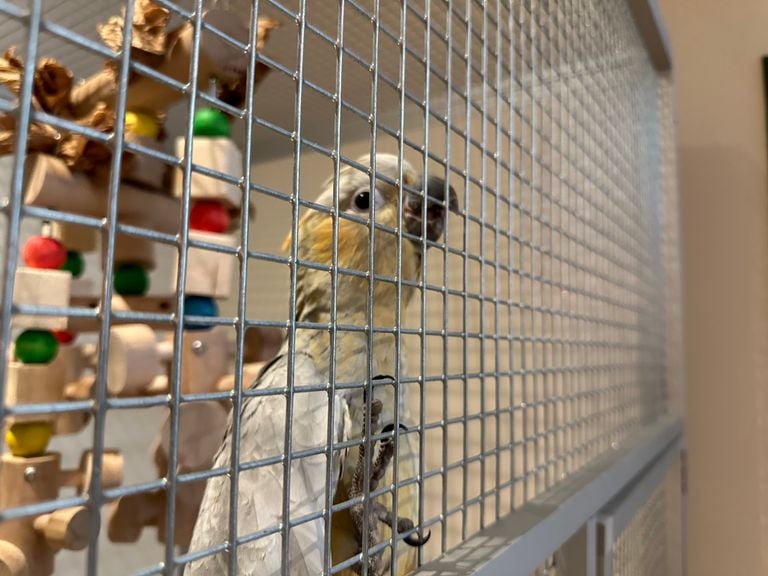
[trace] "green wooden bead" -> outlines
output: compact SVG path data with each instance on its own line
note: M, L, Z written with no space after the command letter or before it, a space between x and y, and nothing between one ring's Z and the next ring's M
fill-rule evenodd
M83 273L85 266L84 260L80 252L74 251L68 251L66 261L61 270L70 272L74 278L79 278Z
M52 332L45 330L24 330L18 337L15 343L15 354L18 360L25 364L45 364L50 362L55 358L58 351L59 344L56 338Z
M196 136L221 137L229 137L231 132L230 124L227 115L217 109L209 108L198 109L194 116L193 123L193 134Z
M135 264L122 264L116 270L114 276L114 290L121 295L143 295L147 292L149 285L149 279L147 271L139 265Z

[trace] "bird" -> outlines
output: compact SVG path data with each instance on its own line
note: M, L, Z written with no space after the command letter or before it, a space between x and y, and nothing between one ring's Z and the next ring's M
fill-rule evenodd
M323 572L326 564L326 512L329 489L334 503L330 542L332 565L350 562L341 574L382 574L392 562L392 548L369 552L364 571L362 550L388 539L395 524L399 535L396 550L399 576L416 569L416 549L430 538L413 522L418 513L418 482L412 482L396 491L398 518L386 504L394 498L389 492L363 503L366 481L371 491L392 483L395 433L398 437L397 463L400 480L418 476L417 434L409 434L408 389L395 381L397 349L393 331L374 331L369 350L369 257L373 251L373 326L395 327L398 299L396 277L401 277L400 302L402 314L417 290L425 249L441 240L449 212L458 212L458 198L449 182L437 175L423 177L403 156L382 153L365 156L343 166L324 185L315 203L326 209L309 209L299 220L295 240L289 232L283 249L296 248L294 320L302 325L329 326L336 322L335 354L331 355L332 333L327 329L295 329L293 346L287 336L277 356L262 369L242 403L239 415L231 413L224 439L214 459L214 468L231 468L233 419L239 417L239 461L236 559L230 558L230 476L209 477L191 541L184 574L203 576L225 574L234 560L238 576L276 576L284 573L293 576L314 576ZM290 499L286 550L282 544L284 502L286 421L291 401L292 418L288 449L293 455L290 462ZM328 441L344 445L327 459ZM333 280L328 271L335 266L335 317L332 304ZM332 399L327 388L332 378L337 386ZM400 430L394 431L395 411L399 414ZM293 394L285 394L292 374ZM373 246L370 242L370 226L375 226ZM339 216L334 217L336 189ZM381 440L360 441L372 434ZM362 327L345 331L345 326Z

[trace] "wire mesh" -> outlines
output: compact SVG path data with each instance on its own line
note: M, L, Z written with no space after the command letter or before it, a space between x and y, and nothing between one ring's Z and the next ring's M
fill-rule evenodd
M666 574L668 569L667 556L667 530L666 521L667 513L664 487L660 487L638 513L615 543L611 552L613 556L613 567L615 576L630 576L661 575Z
M72 456L89 447L97 464L115 441L125 456L124 483L110 486L100 465L91 467L87 489L0 509L3 524L83 505L91 527L84 557L66 561L83 573L173 574L189 562L224 554L227 573L237 574L237 557L259 541L278 543L282 575L290 573L291 535L307 525L317 528L323 573L369 572L369 560L383 555L385 573L399 574L442 553L552 488L666 412L678 409L680 344L676 193L670 80L654 71L625 1L598 0L474 1L287 0L154 2L170 12L170 26L189 27L189 66L174 77L135 57L128 32L114 50L99 42L93 26L124 9L127 22L142 3L0 1L0 35L23 56L19 88L0 97L0 113L13 120L14 157L2 170L7 178L0 343L7 351L20 332L19 318L69 317L69 328L78 331L92 385L87 396L24 404L7 401L12 354L0 366L1 415L7 420L87 413L92 423L75 439L55 438L54 447ZM101 244L86 273L92 288L61 305L14 302L23 238L42 223L98 230ZM54 204L30 202L31 140L36 125L83 137L108 148L97 211L69 199ZM101 130L40 107L34 71L39 59L53 55L81 78L98 72L106 59L115 71L114 126ZM233 418L225 464L190 467L186 439L200 425L183 416L188 406L218 404L237 416L258 403L274 406L274 446L254 446L247 419ZM459 210L446 216L443 236L427 240L375 201L358 211L350 203L349 181L366 190L389 189L396 207L426 194L428 176L436 175L457 192ZM113 394L115 326L147 324L167 346L161 371L139 390ZM179 94L163 126L182 143L173 154L169 143L154 149L128 138L129 85L142 75ZM126 153L158 162L177 174L181 186L171 202L132 218L130 192L122 179ZM238 190L231 240L201 237L190 225L198 176ZM210 167L196 162L195 112L206 106L230 115L243 161ZM201 86L202 50L216 40L241 56L247 82L236 106ZM193 518L183 504L216 479L223 479L221 498L227 534L211 548L187 549ZM114 288L121 246L133 237L158 251L149 296L121 301ZM107 509L143 496L163 545L107 542ZM187 309L200 252L228 267L234 280L214 317ZM377 443L391 438L395 460L381 484L345 501L336 484L340 457L348 470L358 449L366 451L361 473L371 476ZM240 488L262 469L279 476L282 493L262 496L281 505L276 520L245 531L250 512L239 507ZM189 388L191 358L219 341L204 334L220 334L230 352L223 362L229 385ZM254 333L264 342L277 331L285 333L279 384L252 387L256 362L266 360L250 348ZM158 470L119 430L134 427L160 431L166 459ZM330 536L359 503L363 506L360 548L338 554ZM325 413L314 444L298 446L296 431L305 404L321 397ZM296 470L321 469L324 487L309 506L293 503ZM415 524L373 536L371 511L379 502ZM309 215L329 224L325 258L304 249ZM203 17L212 7L236 13L246 32L240 36ZM381 400L389 432L367 433L375 400ZM257 20L266 16L282 24L258 51ZM432 532L430 543L413 550L403 540ZM300 366L308 353L317 372L306 382ZM435 204L426 199L417 216L426 223ZM113 548L133 549L114 566ZM208 433L218 445L224 430L213 426ZM357 247L344 237L364 228ZM290 231L287 254L277 246ZM334 432L347 413L344 435ZM395 382L376 385L379 374ZM355 250L365 256L351 264Z

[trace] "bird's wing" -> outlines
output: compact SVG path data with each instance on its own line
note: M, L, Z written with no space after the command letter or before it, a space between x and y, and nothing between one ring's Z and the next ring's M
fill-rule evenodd
M241 471L239 475L237 510L237 538L255 538L237 546L238 574L242 576L275 576L280 574L283 556L280 526L283 522L283 465L281 459L285 444L286 399L283 394L247 398L241 413L239 460L242 466L271 457L276 463ZM295 364L291 449L292 453L323 447L327 444L328 396L327 391L301 391L304 387L322 385L326 379L317 369L308 354L296 353ZM326 501L326 454L321 453L291 460L289 522L294 523L309 515L322 512ZM221 475L208 481L189 552L222 545L229 540L230 477ZM324 519L320 517L289 528L288 574L299 576L322 573L324 561ZM204 576L225 573L230 558L227 551L189 563L185 573ZM282 356L263 372L255 386L260 390L285 387L287 383L287 356ZM229 428L220 450L215 459L214 467L229 467L232 451L231 414ZM337 396L333 430L334 442L341 440L346 411L343 399ZM339 478L339 459L337 455L333 460L332 479ZM272 532L270 535L255 540L257 533Z

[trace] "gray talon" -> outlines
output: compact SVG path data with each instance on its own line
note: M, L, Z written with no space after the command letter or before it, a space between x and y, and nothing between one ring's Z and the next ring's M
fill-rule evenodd
M414 547L418 547L422 546L428 542L431 536L431 532L430 530L424 538L423 538L417 534L411 534L404 538L403 541L410 546ZM410 531L414 528L414 523L410 518L399 517L397 520L397 533L404 533ZM392 527L391 516L388 512L386 518L379 518L391 528Z
M410 546L415 547L420 547L426 544L430 539L431 535L431 531L428 531L425 537L422 537L416 533L412 534L402 540Z

